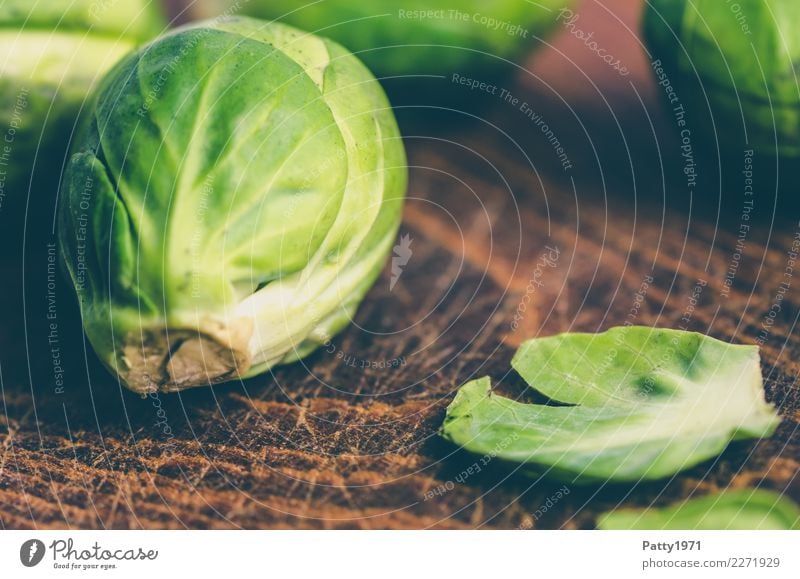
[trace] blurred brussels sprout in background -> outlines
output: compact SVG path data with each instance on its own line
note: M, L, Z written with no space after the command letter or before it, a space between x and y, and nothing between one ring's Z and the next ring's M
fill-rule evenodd
M159 5L154 0L4 0L0 5L0 53L4 54L0 68L0 130L3 139L0 145L0 205L23 203L30 185L33 196L54 193L77 117L93 87L106 71L135 46L161 32L166 27Z
M734 3L709 0L650 0L645 10L644 33L652 59L662 66L665 76L660 82L673 84L676 94L670 108L683 104L693 133L699 133L708 141L715 141L725 153L752 149L760 156L800 158L800 44L796 41L800 24L800 3L795 0L738 0Z
M85 331L101 359L134 392L173 391L252 375L305 356L347 325L359 302L377 277L391 248L400 221L407 178L405 152L390 105L377 81L358 59L337 44L283 25L242 17L203 22L165 35L122 61L102 82L86 139L72 157L65 176L58 228L63 256L82 307Z
M206 16L235 11L262 18L278 20L336 40L354 52L379 76L433 74L446 74L468 69L497 67L503 64L500 59L515 60L524 55L537 40L554 26L560 9L572 4L572 0L495 0L488 2L481 0L378 0L374 1L324 0L316 2L289 0L197 0L201 13Z

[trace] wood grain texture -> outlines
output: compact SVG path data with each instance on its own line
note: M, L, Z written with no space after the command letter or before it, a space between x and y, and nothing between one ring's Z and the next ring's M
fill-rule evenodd
M595 515L619 504L645 506L719 488L762 485L800 500L798 426L800 280L786 277L788 252L798 231L799 211L769 190L760 191L744 246L736 250L743 203L738 173L720 185L712 166L702 166L704 185L690 194L681 171L680 149L636 33L638 6L624 0L586 0L579 9L582 26L630 68L630 75L619 76L565 30L503 85L544 118L570 157L572 168L564 171L543 131L517 107L488 94L473 94L455 111L438 111L436 123L414 121L419 93L393 95L403 121L411 169L409 200L401 233L411 235L413 255L393 291L389 289L389 266L362 306L353 324L327 348L299 363L242 383L142 399L122 389L97 363L82 336L65 282L59 278L47 296L47 234L26 234L24 273L11 244L3 271L0 347L0 528L592 528ZM770 440L734 444L725 454L669 480L637 485L574 486L552 509L544 507L563 484L520 477L494 463L464 477L480 461L441 442L436 433L455 388L469 379L488 374L507 392L521 394L520 381L509 372L509 361L520 340L570 330L595 331L628 322L667 327L685 327L735 342L754 343L761 338L766 392L785 420ZM730 294L724 293L725 274L737 253L742 253ZM65 381L63 392L56 389L52 350L57 347ZM559 250L554 264L541 264L548 247ZM430 90L453 91L447 78ZM49 297L56 301L55 319L48 319ZM780 293L780 312L768 317Z

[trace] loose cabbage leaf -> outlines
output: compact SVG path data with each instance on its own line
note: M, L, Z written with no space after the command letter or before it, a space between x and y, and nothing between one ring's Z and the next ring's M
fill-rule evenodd
M598 519L597 527L606 530L791 530L800 529L800 508L791 501L772 491L743 489L744 490L732 490L687 500L664 508L655 508L642 510L630 509L621 509L602 514Z
M641 327L621 327L599 334L569 333L525 342L513 358L512 365L530 386L561 405L524 403L494 394L488 377L464 384L448 408L441 435L472 453L488 454L521 466L524 472L578 481L633 481L666 477L720 454L731 441L770 436L780 421L772 406L765 402L757 346L732 345L697 333Z

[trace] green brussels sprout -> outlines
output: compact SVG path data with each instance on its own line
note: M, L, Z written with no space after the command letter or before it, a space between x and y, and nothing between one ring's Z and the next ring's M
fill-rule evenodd
M796 42L797 29L800 24L800 4L795 0L738 0L734 3L711 0L651 0L645 10L644 28L647 44L656 68L661 68L659 82L674 85L673 107L682 104L690 121L707 140L714 140L724 149L752 149L758 154L770 157L800 157L800 82L797 65L800 60L800 43Z
M38 184L33 171L55 189L65 157L69 141L81 109L99 78L130 50L161 32L165 25L161 12L153 0L4 0L0 9L0 53L4 54L0 68L0 191L0 210L5 202L21 202L31 183L34 191Z
M316 2L300 2L290 0L200 0L206 2L205 14L212 15L226 9L262 18L273 19L333 38L357 54L372 70L382 75L446 74L465 69L497 67L500 63L495 57L512 60L524 55L532 41L548 32L557 21L559 10L572 4L572 0L539 0L532 2L521 0L389 0L355 2L351 0L324 0Z
M64 260L81 304L86 334L102 361L136 392L172 391L251 376L307 355L347 325L362 298L379 274L399 226L407 179L405 153L392 110L378 82L356 57L334 42L283 25L238 17L199 23L167 34L122 60L103 81L85 139L68 164L59 212L59 235Z

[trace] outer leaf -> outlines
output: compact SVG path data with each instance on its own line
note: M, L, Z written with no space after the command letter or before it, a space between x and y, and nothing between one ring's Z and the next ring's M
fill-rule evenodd
M606 530L791 530L800 529L800 508L791 501L776 493L770 491L745 489L728 491L692 499L667 507L641 510L623 509L605 513L598 518L597 527Z
M464 385L447 410L442 436L471 451L482 454L494 452L501 459L522 464L527 472L550 474L564 479L632 481L665 477L720 454L731 440L769 436L780 421L771 406L764 401L757 347L732 345L696 333L639 327L616 328L601 334L568 334L529 341L522 345L511 363L530 386L554 400L575 406L560 406L522 403L492 394L488 377Z

